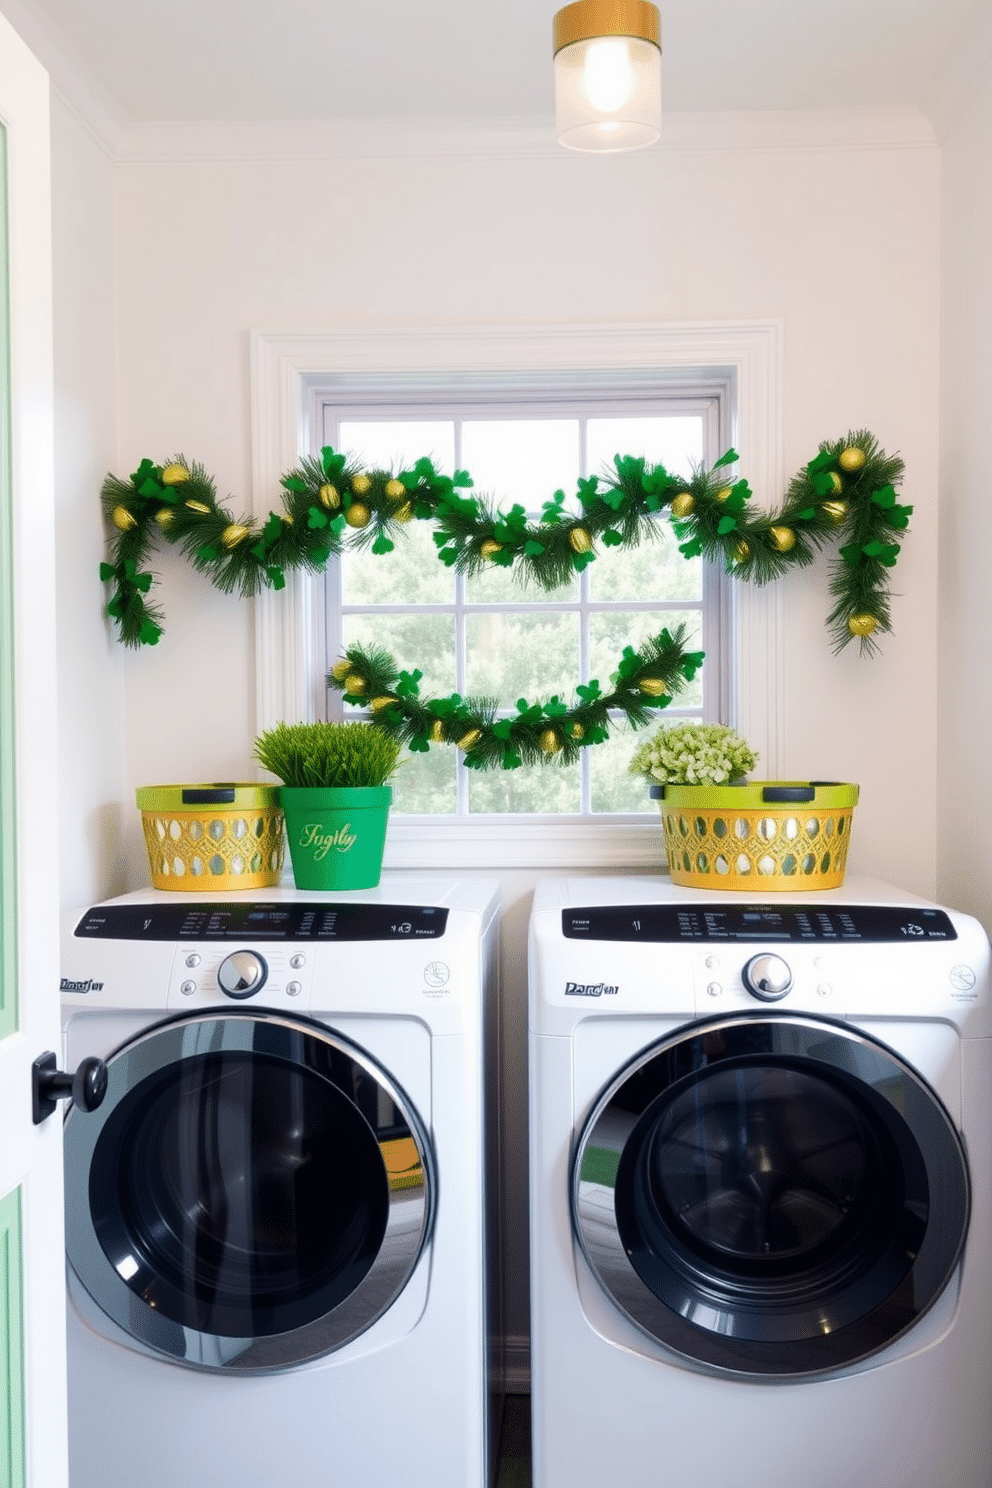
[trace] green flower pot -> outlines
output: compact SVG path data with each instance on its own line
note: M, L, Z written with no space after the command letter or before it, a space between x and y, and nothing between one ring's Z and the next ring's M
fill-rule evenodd
M285 817L287 838L295 883L298 889L344 891L376 887L380 880L389 808L393 794L390 785L354 788L323 788L279 787L279 797Z

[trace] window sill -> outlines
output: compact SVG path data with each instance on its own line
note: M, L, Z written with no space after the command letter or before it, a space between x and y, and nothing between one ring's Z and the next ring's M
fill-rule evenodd
M390 819L383 864L388 869L546 868L564 870L576 868L663 868L665 864L664 839L659 818L642 815L621 816L605 820L486 816L465 818L392 815Z

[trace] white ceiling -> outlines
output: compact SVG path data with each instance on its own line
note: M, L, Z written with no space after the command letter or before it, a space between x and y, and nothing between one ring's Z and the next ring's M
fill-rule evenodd
M551 28L554 0L276 0L17 0L65 54L89 75L112 108L130 123L256 120L539 117L551 115ZM990 0L661 0L665 112L786 111L919 107L926 113L936 92L961 64L971 34L984 25Z

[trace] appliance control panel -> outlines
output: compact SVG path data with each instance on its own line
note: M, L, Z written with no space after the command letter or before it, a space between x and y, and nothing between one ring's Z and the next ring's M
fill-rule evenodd
M562 911L562 934L566 939L650 944L759 943L763 945L796 943L875 944L942 942L957 940L957 932L945 911L927 906L782 904L740 902L727 904L691 903L570 908Z
M441 938L445 933L449 911L443 907L309 901L284 903L259 901L213 902L180 902L97 906L85 913L74 930L75 937L143 942L273 944L301 942L387 941L404 942Z

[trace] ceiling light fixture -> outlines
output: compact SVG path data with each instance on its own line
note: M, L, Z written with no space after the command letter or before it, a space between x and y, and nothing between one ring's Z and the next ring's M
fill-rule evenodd
M554 57L556 132L560 145L585 152L617 152L642 148L658 140L661 123L661 28L658 8L647 0L576 0L554 16Z

